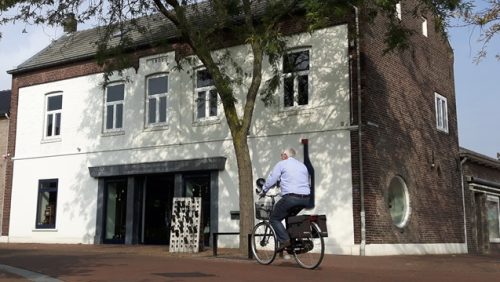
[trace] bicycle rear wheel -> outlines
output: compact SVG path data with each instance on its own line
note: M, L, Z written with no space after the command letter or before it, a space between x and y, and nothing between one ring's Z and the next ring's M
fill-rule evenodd
M320 236L320 229L315 222L310 222L310 232L306 235L304 237L295 239L293 250L294 257L298 264L302 267L308 269L314 269L318 267L321 263L323 259L324 255L324 240L322 236Z
M273 262L276 256L277 238L276 238L274 230L268 222L259 222L253 229L251 238L252 250L255 259L261 264L267 265Z

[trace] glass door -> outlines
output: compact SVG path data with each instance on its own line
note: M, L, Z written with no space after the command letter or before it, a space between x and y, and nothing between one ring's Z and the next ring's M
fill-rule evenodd
M170 230L172 207L172 202L174 194L174 179L173 175L149 175L146 179L144 207L144 216L143 239L143 244L168 244L170 240Z
M126 224L127 189L127 182L125 178L121 180L110 180L106 182L105 191L105 224L104 229L105 233L104 238L104 243L118 243L116 244L124 243L125 238Z
M200 242L204 242L204 246L209 246L210 240L210 175L189 175L184 177L184 182L185 186L184 195L186 197L202 197L202 215L200 227L202 238L200 238Z

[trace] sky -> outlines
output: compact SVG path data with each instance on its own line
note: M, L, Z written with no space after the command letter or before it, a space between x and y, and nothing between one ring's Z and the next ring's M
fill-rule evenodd
M459 137L460 146L476 152L496 159L500 149L500 60L496 59L494 55L500 52L500 34L488 45L488 56L479 63L475 64L474 59L480 46L477 42L479 27L454 27L449 30L449 39L454 52L455 63L454 65ZM62 28L53 28L27 25L19 23L14 25L0 26L2 37L0 41L0 90L7 90L11 88L11 75L5 73L25 61L50 44L54 40L63 35ZM90 28L91 26L78 27L81 29Z

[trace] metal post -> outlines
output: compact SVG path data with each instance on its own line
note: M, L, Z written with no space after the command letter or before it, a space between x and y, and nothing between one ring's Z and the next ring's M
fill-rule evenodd
M249 259L253 259L253 254L251 246L251 240L252 234L248 234L248 257Z
M218 240L217 241L218 237L218 233L213 233L213 240L212 244L213 248L213 256L217 256L217 248L218 248L217 244Z

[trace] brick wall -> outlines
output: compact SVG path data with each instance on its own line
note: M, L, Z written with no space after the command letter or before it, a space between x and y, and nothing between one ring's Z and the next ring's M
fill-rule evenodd
M416 31L415 35L411 37L411 47L407 50L384 54L385 17L377 17L373 23L361 24L361 40L362 122L362 144L367 244L388 243L464 243L463 214L458 156L459 151L453 73L453 55L449 44L432 28L433 20L429 17L428 37L422 36L420 16L416 19L407 13L409 8L404 6L402 23ZM388 208L387 193L389 184L395 176L403 177L409 191L411 212L408 223L404 228L399 228L394 225ZM360 243L360 218L359 214L360 200L359 180L355 178L359 172L358 162L357 133L352 134L353 181L354 188L355 242ZM447 98L448 106L449 133L437 131L434 106L435 91Z
M489 233L487 217L486 201L487 195L481 192L476 192L469 190L469 186L466 178L470 176L497 183L500 183L500 165L496 166L489 166L479 162L467 158L463 165L463 170L465 190L464 194L467 218L466 218L468 250L471 253L500 253L500 244L493 244L489 242Z

